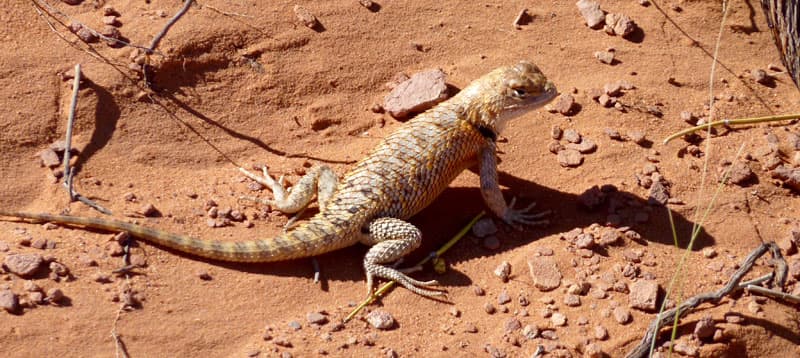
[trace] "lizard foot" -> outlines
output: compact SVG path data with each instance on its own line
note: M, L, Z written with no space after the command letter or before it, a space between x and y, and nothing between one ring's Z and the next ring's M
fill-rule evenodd
M513 197L502 219L503 221L512 226L522 225L531 226L543 226L549 224L549 220L541 219L549 215L553 212L549 210L537 213L528 213L536 206L535 202L522 209L518 209L514 208L517 199Z
M445 294L444 292L423 288L421 287L434 286L439 284L437 280L423 281L416 280L410 277L396 269L377 264L365 265L367 280L367 295L371 295L373 291L373 285L374 277L379 277L394 281L411 291L422 296L430 297L441 296Z
M281 201L289 191L285 187L284 175L277 180L273 179L269 174L266 166L262 166L262 175L258 175L247 170L241 167L238 168L241 173L260 184L269 188L275 196L275 200L273 201L267 200L260 200L263 204L273 205L274 201ZM273 204L267 204L272 202Z

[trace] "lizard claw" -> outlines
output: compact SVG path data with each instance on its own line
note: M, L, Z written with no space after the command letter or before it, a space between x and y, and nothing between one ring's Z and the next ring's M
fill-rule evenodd
M371 296L374 292L373 287L374 277L379 277L389 279L419 295L431 298L444 295L445 292L428 289L422 287L436 286L440 284L436 280L424 281L420 281L410 277L396 269L385 266L373 264L365 265L366 270L367 296Z
M502 220L510 225L518 228L519 225L532 226L541 226L549 224L549 220L541 219L553 213L549 210L536 213L529 213L537 204L534 202L524 208L520 209L513 208L516 203L516 198L514 197L511 201L504 214Z

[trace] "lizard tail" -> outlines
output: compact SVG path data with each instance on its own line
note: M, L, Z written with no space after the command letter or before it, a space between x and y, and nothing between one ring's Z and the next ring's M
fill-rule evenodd
M351 243L343 237L342 228L322 218L318 215L303 223L291 231L270 239L260 239L244 241L230 241L206 240L175 234L165 231L114 219L82 217L41 213L9 212L0 210L0 217L9 217L34 221L43 221L110 231L124 231L135 237L185 253L215 260L231 262L269 262L314 256L347 246Z

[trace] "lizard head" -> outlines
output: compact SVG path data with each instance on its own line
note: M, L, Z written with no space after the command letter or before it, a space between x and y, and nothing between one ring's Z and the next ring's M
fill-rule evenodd
M468 97L467 118L474 125L491 129L495 132L500 132L508 121L530 111L541 107L555 98L558 93L554 84L547 79L537 66L530 62L522 61L513 66L501 67L480 78L469 85L462 91L463 95Z

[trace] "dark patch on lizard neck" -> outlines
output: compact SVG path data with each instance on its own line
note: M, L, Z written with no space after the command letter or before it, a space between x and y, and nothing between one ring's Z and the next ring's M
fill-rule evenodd
M497 140L497 134L494 130L489 127L482 125L473 125L482 136L486 138L491 140L492 142L496 142Z

